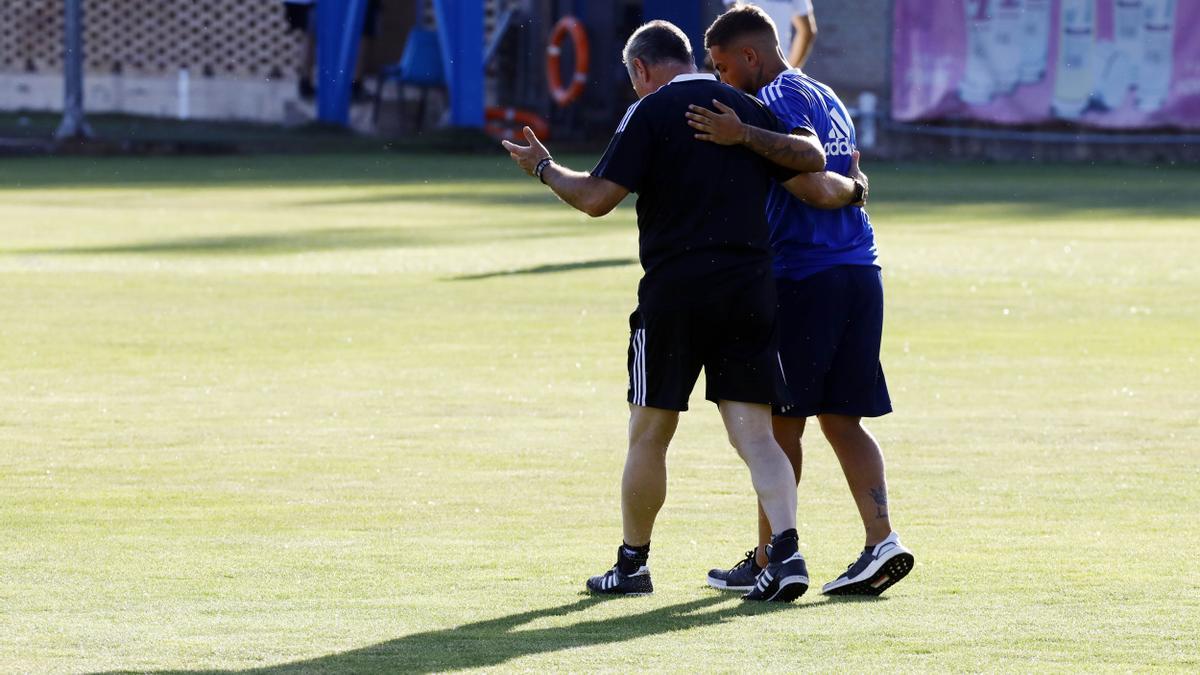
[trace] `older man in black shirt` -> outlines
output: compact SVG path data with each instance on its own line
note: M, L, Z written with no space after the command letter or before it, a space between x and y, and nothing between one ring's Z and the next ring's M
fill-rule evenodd
M752 482L774 531L769 564L745 599L790 602L807 590L809 580L795 531L796 491L789 463L772 436L771 404L786 402L777 347L775 319L776 304L765 204L771 180L787 181L798 173L824 170L824 151L812 137L791 136L759 101L696 71L688 38L671 23L655 21L638 28L626 45L623 57L639 100L628 109L601 161L589 175L559 166L529 128L524 129L529 145L503 144L524 170L544 181L564 202L592 216L606 215L630 192L637 193L640 260L645 272L638 289L638 307L630 317L631 333L628 358L630 410L629 447L622 485L623 542L614 568L587 581L589 591L604 594L640 594L652 592L648 560L651 531L666 494L665 453L702 367L707 375L706 398L718 404L730 440L750 469ZM742 145L725 146L699 141L684 117L689 105L713 105L720 101L750 125Z

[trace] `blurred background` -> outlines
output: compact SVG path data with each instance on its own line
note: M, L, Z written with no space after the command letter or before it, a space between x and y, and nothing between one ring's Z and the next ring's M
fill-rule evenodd
M705 569L733 562L753 534L754 492L714 410L696 395L671 449L671 496L655 533L655 596L628 602L581 602L582 582L620 536L616 486L626 439L627 338L640 270L633 198L601 220L575 212L514 165L496 141L529 123L566 166L591 168L634 96L618 52L641 21L665 17L685 29L698 52L719 0L0 0L0 672L438 672L451 670L752 672L791 658L799 671L1200 671L1200 581L1191 576L1200 505L1200 236L1200 0L811 0L765 1L791 58L835 89L854 113L888 298L882 358L897 413L871 422L886 451L894 521L919 558L910 579L877 602L820 602L812 591L789 613L748 612L703 584ZM806 436L799 527L814 579L835 579L864 540L836 458L814 425Z
M446 137L446 130L481 130L497 138L528 122L545 136L586 146L602 145L633 96L619 54L625 39L642 21L666 17L687 31L702 63L703 30L723 8L722 0L168 0L149 4L128 0L8 0L0 16L0 133L8 152L45 152L56 128L61 138L85 135L131 150L144 143L161 150L302 142L302 137L273 135L275 130L306 128L314 123L353 130L358 137L393 140ZM778 20L785 52L793 39L809 42L805 71L835 88L858 116L859 142L867 153L890 158L1113 159L1162 162L1193 160L1200 115L1200 5L1172 0L866 0L852 3L817 0L805 19L787 25L788 14L807 12L803 1L763 3ZM73 92L96 128L59 119ZM69 17L80 17L79 47L72 47ZM80 70L77 83L67 76L77 59Z

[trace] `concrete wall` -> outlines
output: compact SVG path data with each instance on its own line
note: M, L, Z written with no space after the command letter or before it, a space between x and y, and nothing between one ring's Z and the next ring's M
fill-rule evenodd
M818 39L812 55L805 69L808 74L829 84L850 104L862 91L870 91L879 95L881 104L890 100L890 83L892 7L892 0L813 0L818 27Z
M195 119L256 121L265 123L288 122L298 123L309 118L311 105L298 101L295 79L261 80L189 76L183 84L179 77L89 74L85 80L84 104L89 112L98 112ZM0 73L0 110L61 111L63 102L63 84L61 76L44 74Z

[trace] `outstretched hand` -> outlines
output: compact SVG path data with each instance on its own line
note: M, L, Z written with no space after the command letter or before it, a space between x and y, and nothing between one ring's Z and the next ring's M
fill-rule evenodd
M714 98L713 103L719 113L701 106L689 105L689 112L685 113L689 125L700 133L695 134L696 139L712 142L721 145L735 145L744 142L746 134L746 125L742 123L735 110Z
M502 140L502 146L507 150L514 161L530 176L534 176L537 166L541 160L550 157L550 153L539 140L534 132L529 126L525 126L521 131L530 145L524 146L506 140Z

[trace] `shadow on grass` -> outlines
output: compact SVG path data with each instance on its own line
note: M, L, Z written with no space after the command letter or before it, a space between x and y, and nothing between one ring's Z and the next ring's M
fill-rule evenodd
M506 153L498 148L496 154L475 156L382 154L246 155L218 157L128 157L84 158L62 157L36 158L0 163L0 193L10 190L57 189L238 188L341 187L368 186L386 188L409 186L417 190L429 185L461 185L465 194L483 183L519 186L531 193L540 188L513 165Z
M705 598L611 618L581 621L564 626L518 630L523 626L539 619L568 616L588 609L602 602L628 603L631 612L636 611L638 600L631 598L605 599L586 597L564 605L519 613L447 629L418 633L354 650L271 667L248 669L240 672L264 674L303 672L400 672L427 673L477 668L493 668L522 657L602 644L618 643L654 635L660 635L728 622L741 617L784 611L796 611L810 605L790 605L775 603L746 603L731 595L714 595ZM212 673L232 671L160 671L167 673Z
M0 193L33 189L96 189L211 188L272 189L365 187L377 192L359 197L316 199L300 204L331 207L420 201L525 207L554 201L550 194L515 168L502 149L474 156L389 153L362 155L113 158L40 158L0 163ZM1018 218L1053 217L1079 211L1105 212L1114 216L1193 215L1200 207L1200 192L1192 189L1200 173L1194 166L1161 167L1093 165L941 163L872 163L866 168L873 178L872 207L883 211L890 208L993 207L1011 209ZM570 166L587 167L594 157L574 156L565 159Z
M532 275L566 272L579 270L620 267L636 264L638 260L629 258L621 258L617 259L602 259L569 263L543 265L527 268L452 277L447 281L470 281L509 276Z
M558 225L536 229L505 231L492 228L472 228L445 232L432 228L338 228L161 240L103 246L19 249L0 249L0 254L19 255L94 255L117 254L223 255L274 255L325 251L411 248L447 244L466 244L497 241L548 239L579 236L602 231L597 228L584 228Z
M518 187L511 190L481 189L476 185L455 183L450 187L442 189L409 189L361 196L290 202L289 207L316 207L361 206L413 203L444 203L452 205L491 206L517 206L550 205L558 203L556 197L547 190L525 190Z
M867 604L880 603L888 601L889 597L883 596L845 595L825 595L819 605L844 604Z

